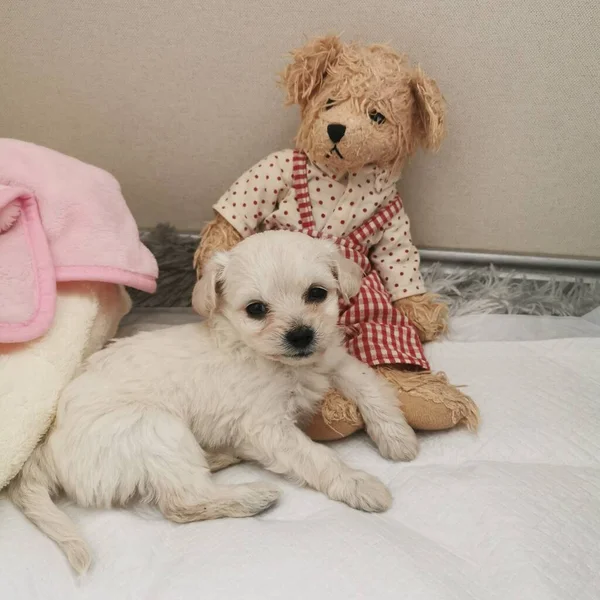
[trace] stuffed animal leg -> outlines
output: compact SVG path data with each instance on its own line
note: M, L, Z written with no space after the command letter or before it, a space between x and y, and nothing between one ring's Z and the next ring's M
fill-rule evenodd
M472 400L449 382L443 373L419 372L409 372L389 367L378 367L377 371L397 388L399 403L408 423L416 430L426 431L450 429L458 425L464 425L470 430L476 430L479 418L478 408ZM364 424L356 406L335 390L331 390L323 400L321 412L317 413L305 431L313 439L319 441L329 441L344 438L363 428Z
M57 299L55 316L52 326L44 336L33 341L22 343L0 344L0 489L6 485L18 472L41 438L45 435L53 420L59 395L68 382L72 379L84 360L114 336L121 318L130 310L131 302L123 287L113 283L79 282L57 283Z

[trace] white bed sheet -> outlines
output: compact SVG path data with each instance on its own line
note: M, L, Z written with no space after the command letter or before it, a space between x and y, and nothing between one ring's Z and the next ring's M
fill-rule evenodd
M600 599L600 308L582 319L515 316L462 317L454 321L450 339L427 347L434 367L447 371L454 382L465 384L481 408L482 422L478 436L462 430L422 435L420 456L412 464L394 464L381 459L362 434L334 445L346 461L381 477L392 489L395 505L384 515L369 515L354 511L310 490L296 488L253 466L239 465L217 475L222 481L237 482L260 478L279 481L285 493L279 505L259 518L208 522L178 526L153 515L123 510L90 511L71 506L65 507L93 548L95 563L90 573L78 581L55 546L30 524L5 498L0 498L0 600L141 599L317 599L498 600ZM172 310L131 316L122 333L194 319L188 310Z

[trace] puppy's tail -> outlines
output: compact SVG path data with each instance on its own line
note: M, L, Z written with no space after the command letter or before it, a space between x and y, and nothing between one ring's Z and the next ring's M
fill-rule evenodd
M41 450L39 446L25 465L23 469L11 483L8 489L9 497L36 526L59 546L76 572L82 574L88 569L91 563L91 555L86 543L80 536L73 522L53 502L50 493L47 477L37 463L36 456Z

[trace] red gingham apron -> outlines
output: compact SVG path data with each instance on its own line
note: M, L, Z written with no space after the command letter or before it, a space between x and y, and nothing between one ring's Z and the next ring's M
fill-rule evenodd
M373 269L368 255L370 248L364 243L372 233L380 229L402 209L402 202L399 196L380 209L370 218L345 237L339 237L321 233L316 231L309 196L307 174L307 159L304 153L295 151L293 161L293 179L296 199L300 216L300 230L313 237L328 239L334 241L346 257L359 265L364 273L363 281L359 292L347 305L341 305L339 324L344 328L348 352L369 366L384 365L409 365L429 370L429 365L423 353L423 348L415 328L410 323L393 305L378 273Z

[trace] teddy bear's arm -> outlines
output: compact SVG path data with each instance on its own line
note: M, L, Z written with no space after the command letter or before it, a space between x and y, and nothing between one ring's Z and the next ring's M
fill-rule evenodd
M241 241L242 237L234 227L217 212L215 218L206 224L200 235L200 242L195 252L193 259L193 264L198 280L202 275L204 266L209 258L217 251L228 251Z
M426 342L433 341L448 331L448 318L449 314L448 307L445 303L441 302L438 295L431 293L424 293L397 300L392 305L407 318L415 327L421 341Z
M372 252L371 259L393 301L393 304L415 327L422 342L434 340L447 330L448 312L447 306L439 301L438 297L425 291L424 283L419 269L420 259L418 251L412 242L410 230L410 221L403 208L398 215L386 225L381 239Z
M412 242L409 219L403 208L398 214L386 224L381 239L373 248L371 259L374 267L378 271L386 289L390 294L392 301L424 293L424 284L419 270L420 264L420 259L418 251Z
M256 232L261 222L276 209L279 201L292 185L293 150L285 150L280 152L275 152L257 163L240 177L234 183L213 206L214 210L233 226L242 237L247 237Z

